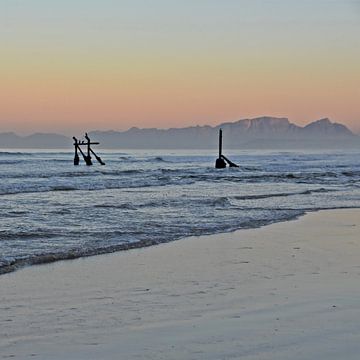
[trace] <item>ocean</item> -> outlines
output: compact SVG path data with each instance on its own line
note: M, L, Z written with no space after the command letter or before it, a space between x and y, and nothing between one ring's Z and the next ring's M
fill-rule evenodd
M191 236L197 236L265 226L272 223L294 219L308 212L322 209L351 208L360 207L360 152L352 151L227 151L227 156L241 167L218 170L214 168L216 152L203 150L185 151L181 150L147 151L98 151L106 166L95 163L91 168L84 165L73 167L73 151L25 151L0 151L0 273L12 271L23 266L113 252L163 243Z

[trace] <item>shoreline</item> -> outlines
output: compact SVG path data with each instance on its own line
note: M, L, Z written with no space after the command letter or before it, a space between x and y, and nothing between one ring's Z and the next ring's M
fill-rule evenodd
M360 348L360 311L358 282L360 278L360 236L360 208L310 212L294 220L276 223L255 229L243 229L228 233L192 237L139 249L27 267L0 276L0 359L119 359L275 359L357 359Z
M76 250L66 254L62 253L51 253L30 259L22 260L17 260L13 263L0 267L0 277L4 275L34 266L46 265L58 262L78 260L84 258L100 256L123 252L156 246L195 237L196 238L206 236L212 236L235 233L239 231L255 230L258 229L276 224L289 222L298 220L303 217L313 213L328 211L355 210L360 209L359 207L348 207L344 208L334 208L324 209L304 210L302 214L295 215L286 219L270 221L268 223L260 225L256 227L247 227L234 229L226 231L181 237L162 242L147 240L136 242L113 245L111 250L105 249L99 249L89 250L85 253L81 253L81 250Z

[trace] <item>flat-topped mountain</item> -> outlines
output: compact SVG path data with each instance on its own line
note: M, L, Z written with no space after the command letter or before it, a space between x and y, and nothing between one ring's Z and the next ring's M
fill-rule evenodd
M214 127L208 126L198 126L182 128L158 129L153 128L147 129L132 128L124 132L108 131L95 131L90 134L102 143L104 147L115 148L207 148L213 148L217 146L217 138L218 130L222 127L224 139L224 147L229 148L297 148L309 147L316 148L353 147L360 146L360 137L354 134L344 125L332 122L328 119L322 119L311 123L304 127L292 123L286 118L260 117L253 119L245 119L233 122L226 122Z
M245 119L233 122L228 122L215 126L198 126L166 129L148 128L142 129L134 127L126 131L93 131L89 133L91 138L100 142L102 148L117 149L125 148L132 149L196 149L217 148L218 130L222 127L225 148L252 148L288 149L295 148L337 148L360 147L360 137L351 132L347 127L341 124L332 122L326 118L315 121L303 127L290 122L287 118L265 117L250 119ZM68 148L72 146L72 140L64 135L52 134L38 134L22 137L12 133L1 133L0 138L0 148Z
M245 133L254 135L257 134L286 134L291 133L297 130L302 128L294 124L290 123L287 118L261 117L260 118L250 119L245 119L234 122L230 122L221 124L216 127L225 129L229 128L233 130L240 131L243 135Z
M321 119L313 122L303 127L297 125L292 123L286 118L260 117L260 118L240 120L232 123L224 123L216 127L217 128L229 129L237 131L241 135L249 135L254 137L273 136L286 136L290 135L305 136L314 135L322 137L354 136L354 134L345 126L341 124L331 122L328 118Z

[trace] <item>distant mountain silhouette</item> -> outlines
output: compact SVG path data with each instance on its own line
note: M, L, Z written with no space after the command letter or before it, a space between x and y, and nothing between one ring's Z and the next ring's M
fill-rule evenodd
M239 148L250 149L266 149L319 148L339 148L360 147L360 137L351 132L347 127L341 124L332 122L327 118L318 120L302 127L292 123L286 118L266 117L260 117L253 119L245 119L233 122L228 122L215 126L197 126L182 128L159 129L155 128L141 129L134 127L126 131L93 131L89 133L91 138L100 142L102 148L115 149L196 149L217 148L218 130L223 128L224 148L233 149ZM1 133L0 138L0 148L71 148L72 140L66 136L55 134L38 134L22 137L12 133Z
M0 149L13 148L22 148L47 149L68 148L72 146L72 141L70 138L63 135L48 133L37 133L27 136L20 136L12 132L5 133L0 133Z
M345 126L341 124L336 123L332 123L328 118L324 118L309 124L303 128L304 133L312 136L317 135L329 137L335 136L336 137L340 135L343 136L353 136L354 134Z
M360 147L360 137L355 135L344 125L332 122L328 119L321 119L303 127L290 123L287 118L261 117L260 118L239 120L235 122L227 122L214 127L208 126L199 126L182 128L158 129L140 129L135 127L123 132L109 131L91 131L91 136L95 138L108 148L152 148L156 149L167 148L216 148L219 128L223 129L224 147L229 148L308 148Z

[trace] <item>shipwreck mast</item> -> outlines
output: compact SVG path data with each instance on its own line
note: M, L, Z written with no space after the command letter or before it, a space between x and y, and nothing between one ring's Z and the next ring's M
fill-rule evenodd
M217 159L216 160L215 164L215 168L220 169L226 168L226 167L228 163L229 167L239 167L239 166L231 161L226 157L222 154L222 129L219 129L219 154Z
M216 158L215 168L219 169L226 168L226 164L223 158L222 157L222 129L219 129L219 154L217 160Z
M91 158L91 154L93 154L98 162L102 165L106 165L105 164L99 156L95 153L91 147L91 145L97 145L100 143L98 142L91 142L91 141L87 133L85 135L86 142L84 141L80 141L75 137L73 137L74 141L75 152L74 159L74 164L75 166L79 165L80 160L79 158L78 151L80 152L83 158L86 165L89 166L93 165ZM87 153L85 154L80 146L84 146L85 144L87 148Z

